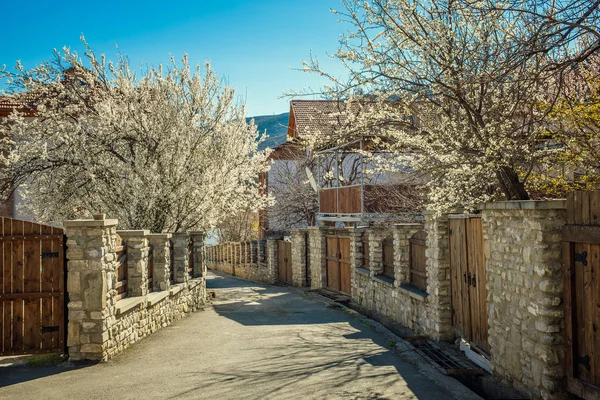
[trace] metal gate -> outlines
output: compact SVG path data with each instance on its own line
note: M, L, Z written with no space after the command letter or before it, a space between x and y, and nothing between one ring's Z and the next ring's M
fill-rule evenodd
M332 290L349 295L351 294L351 274L350 251L350 238L346 236L334 235L326 235L326 257L327 279L327 287Z
M279 281L291 285L293 284L292 275L291 250L291 242L280 240L278 242L278 265Z
M46 353L61 353L65 351L66 337L65 283L66 273L64 239L63 230L29 222L0 217L0 241L1 245L0 266L0 335L0 356L8 355Z
M567 198L567 222L562 233L563 244L564 296L566 343L567 385L569 391L585 399L597 399L600 395L600 335L597 330L600 325L599 305L600 301L600 253L600 191L592 192L577 192L569 194Z
M452 314L453 326L461 337L475 345L480 349L489 353L487 299L485 261L484 255L482 222L480 217L460 215L449 218L449 234Z

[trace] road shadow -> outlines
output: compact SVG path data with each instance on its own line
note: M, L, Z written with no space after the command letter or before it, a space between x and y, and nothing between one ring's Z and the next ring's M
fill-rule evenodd
M357 331L348 335L348 324L331 325L323 337L315 337L299 331L294 339L281 344L268 344L251 350L239 349L241 356L245 351L259 352L262 357L243 357L244 362L234 368L224 368L201 373L189 372L194 378L195 385L169 397L173 399L183 397L206 396L217 392L221 398L235 398L235 394L246 393L251 387L253 392L247 398L323 398L321 393L328 393L328 398L376 400L405 398L438 399L444 389L420 373L415 364L403 360L385 337L359 321L350 320L342 314L342 319Z
M225 277L229 290L217 293L214 309L218 314L246 326L277 325L302 325L294 339L283 344L265 345L261 359L245 362L243 367L233 370L213 371L207 376L198 377L200 384L196 387L183 391L172 398L194 395L198 391L209 389L224 390L220 395L224 398L248 387L261 388L256 397L294 398L298 396L298 389L310 387L314 395L324 391L332 394L332 398L357 399L418 398L435 400L443 389L420 372L414 362L407 359L396 350L396 342L388 335L378 332L369 320L334 303L326 304L294 289L257 284L239 286L239 291L235 289L237 283L244 283L235 278ZM303 335L307 325L325 325L327 329L316 329L328 333L321 340ZM307 398L313 398L310 392L301 394ZM389 395L391 385L395 385L393 395ZM357 382L366 387L356 390ZM375 382L381 389L369 387ZM368 364L374 368L365 368ZM258 285L260 291L255 290Z
M92 366L97 364L97 362L91 361L83 361L81 362L65 362L60 364L40 366L28 366L24 365L6 366L0 368L0 388L29 381L51 376Z

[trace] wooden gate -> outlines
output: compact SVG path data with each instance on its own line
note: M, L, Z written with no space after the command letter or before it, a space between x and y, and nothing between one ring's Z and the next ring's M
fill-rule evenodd
M280 240L278 242L278 265L279 281L291 285L293 284L292 275L291 250L291 242Z
M569 194L567 198L567 224L562 231L563 243L564 297L566 344L567 386L569 391L585 399L596 399L600 397L600 335L597 331L600 327L600 271L600 191L592 192L577 192Z
M1 319L0 356L22 354L64 352L65 348L65 275L64 239L63 230L29 222L0 217L0 240L2 253L0 257L0 311Z
M350 251L350 238L346 236L334 235L326 235L326 257L327 279L327 288L339 292L349 295L351 294L351 274Z
M480 349L489 353L487 299L486 280L482 222L480 217L466 217L462 215L449 219L449 234L452 312L453 326L461 337L475 345Z

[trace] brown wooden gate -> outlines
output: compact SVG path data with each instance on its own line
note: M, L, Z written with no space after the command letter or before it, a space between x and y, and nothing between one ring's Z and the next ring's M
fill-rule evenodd
M482 350L489 353L487 299L486 280L482 222L480 217L466 217L462 215L449 219L450 267L451 279L451 288L453 325L459 335Z
M0 240L2 253L0 257L0 311L1 319L0 356L22 354L64 352L65 348L65 298L64 294L65 280L64 235L61 229L13 219L0 217Z
M569 194L567 198L567 224L562 231L563 241L564 299L566 342L567 386L569 391L585 399L600 399L600 335L597 331L600 327L600 271L600 191L593 192L577 192Z
M292 275L291 250L291 242L280 240L278 242L278 265L279 281L291 285L293 284Z
M339 292L350 295L351 293L351 274L350 251L350 238L346 236L334 235L326 235L326 257L327 279L327 288Z

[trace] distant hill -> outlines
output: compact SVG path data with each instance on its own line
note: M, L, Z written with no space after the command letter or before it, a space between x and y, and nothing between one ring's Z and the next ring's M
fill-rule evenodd
M277 115L256 116L247 118L248 122L253 118L259 132L262 133L266 132L268 138L260 145L259 149L261 150L267 147L271 147L272 148L286 141L289 112L288 112Z

